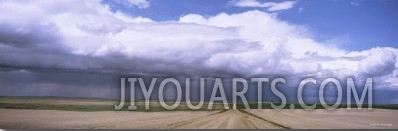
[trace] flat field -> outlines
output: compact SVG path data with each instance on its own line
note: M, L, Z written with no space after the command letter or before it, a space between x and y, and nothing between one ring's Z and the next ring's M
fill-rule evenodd
M268 109L259 110L255 109L247 110L223 110L221 104L217 102L214 110L202 110L192 111L183 106L174 111L168 111L162 110L156 106L158 102L150 102L155 108L148 111L143 110L133 111L116 111L112 108L119 102L108 100L75 99L65 98L22 98L0 97L0 129L138 129L156 128L165 129L381 129L398 129L398 110L382 109L377 109L367 110L366 108L361 110L354 109L349 111L344 108L333 110L317 109L310 111L302 109L289 110L289 109L278 110Z

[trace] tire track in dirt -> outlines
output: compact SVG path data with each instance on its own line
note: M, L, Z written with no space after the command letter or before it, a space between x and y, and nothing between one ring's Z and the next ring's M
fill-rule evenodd
M199 118L197 118L179 123L175 123L167 125L160 128L182 129L290 129L287 127L267 120L245 111L239 110L227 110L223 111L220 111L220 112L209 115Z
M249 115L257 118L265 121L273 124L283 128L286 129L292 129L289 127L285 126L278 123L273 122L265 119L256 115L251 113L244 110L240 110L241 112Z

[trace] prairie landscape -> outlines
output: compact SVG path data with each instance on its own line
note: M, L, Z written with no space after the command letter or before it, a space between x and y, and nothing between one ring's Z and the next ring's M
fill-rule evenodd
M11 129L398 129L398 0L0 0L0 131ZM300 106L304 103L310 105L316 104L314 110L308 110L309 106ZM195 111L189 102L193 102L194 109L198 103L205 102ZM346 110L349 103L355 103L352 110ZM339 105L333 110L329 110L333 105ZM283 109L274 110L274 105ZM362 110L355 109L361 105Z
M143 110L131 111L124 110L116 112L113 108L117 101L88 99L66 98L16 98L2 97L0 100L0 128L3 129L394 129L398 128L398 110L376 108L371 110L363 109L362 110L354 109L349 111L344 108L334 110L318 109L310 111L302 109L294 109L296 110L284 109L280 110L266 109L259 110L257 109L245 110L241 109L233 110L223 110L220 103L212 110L200 110L194 111L184 108L173 111L151 110L147 111ZM156 105L156 102L152 102L151 105Z

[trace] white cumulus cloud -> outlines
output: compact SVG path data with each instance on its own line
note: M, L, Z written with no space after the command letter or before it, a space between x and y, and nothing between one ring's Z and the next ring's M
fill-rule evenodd
M314 40L308 30L304 27L288 23L280 20L268 13L256 10L233 14L221 13L217 15L207 17L197 14L190 14L183 16L178 21L156 21L142 17L132 17L120 12L113 12L99 0L83 1L78 0L30 1L17 1L1 1L0 6L0 67L39 69L43 70L48 69L73 70L95 72L109 72L123 74L137 73L146 74L165 74L169 73L206 76L213 75L239 75L248 77L258 75L279 75L301 77L336 77L340 78L351 77L373 77L389 86L397 86L398 49L389 47L382 47L361 51L347 51L341 48ZM278 7L274 5L268 8Z
M296 1L290 1L276 2L260 2L256 0L234 0L229 2L231 5L239 7L252 7L267 8L268 11L276 11L285 10L293 8L296 3Z
M114 1L125 6L129 8L136 7L137 7L141 9L145 9L150 7L150 3L146 0L116 0Z

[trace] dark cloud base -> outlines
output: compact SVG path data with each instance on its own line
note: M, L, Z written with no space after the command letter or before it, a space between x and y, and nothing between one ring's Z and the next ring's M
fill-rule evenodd
M85 73L50 71L45 72L41 71L23 70L10 70L1 72L0 77L1 83L0 96L43 96L66 97L102 98L113 99L120 100L120 78L143 78L147 86L148 86L153 77L158 79L151 97L152 100L158 100L158 91L160 83L163 79L170 78L175 78L179 80L183 90L182 98L185 100L185 76L155 76L157 77L138 75L117 75ZM292 79L286 78L286 84L279 83L277 87L286 97L288 102L295 103L298 101L297 97L298 79ZM373 91L373 102L379 104L385 104L396 103L396 101L391 101L398 99L395 93L398 93L398 90L382 90L375 88ZM319 85L308 84L304 89L303 94L305 102L312 103L318 103L319 101L318 93ZM271 92L270 86L270 82L268 82L263 84L263 101L281 102L281 99ZM191 88L191 100L199 100L199 77L191 78L190 84ZM247 100L253 102L257 101L258 96L257 83L249 83L249 89L245 96ZM225 92L228 100L232 102L232 77L222 77ZM205 82L205 101L210 99L214 84L214 78L208 77ZM165 89L164 94L166 100L176 100L176 90L173 84L168 84ZM336 91L335 87L326 87L325 94L326 101L333 103L336 99ZM140 85L136 82L136 99L144 99ZM346 103L346 89L343 82L343 103ZM362 93L362 85L357 85L357 93ZM127 94L126 98L129 99L129 90L126 90ZM242 90L241 86L239 89L240 84L238 84L238 90ZM274 78L270 77L266 77L273 81ZM245 79L250 82L250 78ZM219 91L216 96L220 96ZM367 97L365 101L366 104Z

